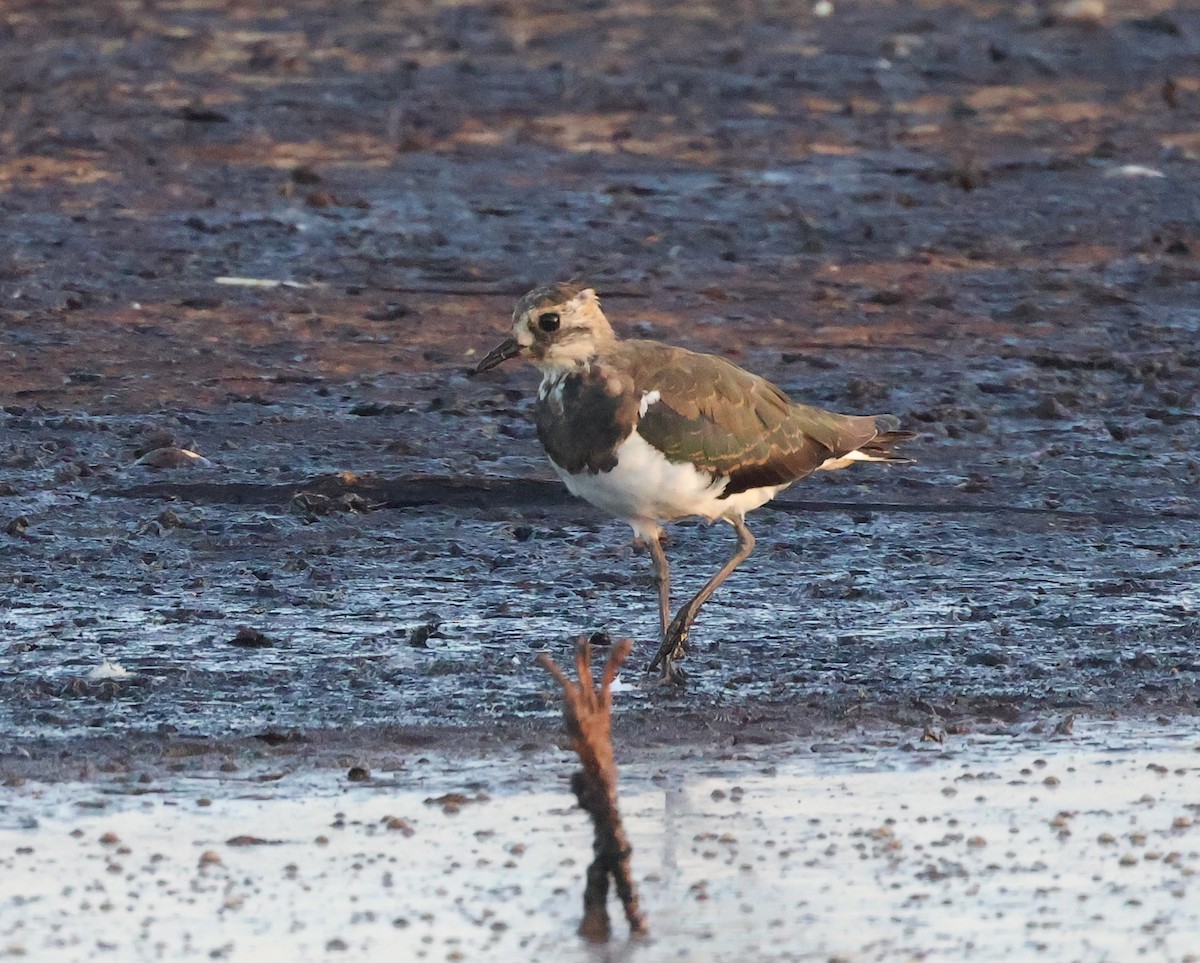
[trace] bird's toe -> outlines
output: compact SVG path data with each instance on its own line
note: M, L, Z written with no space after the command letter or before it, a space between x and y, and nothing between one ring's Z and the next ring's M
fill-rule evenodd
M686 686L688 678L687 672L674 659L666 659L663 663L660 678L660 683L664 686L669 686L680 688Z

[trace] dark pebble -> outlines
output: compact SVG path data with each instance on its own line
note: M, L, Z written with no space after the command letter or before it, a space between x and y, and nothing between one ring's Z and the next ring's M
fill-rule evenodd
M239 647L248 648L262 648L274 646L275 641L257 630L243 625L231 640L229 644Z
M1009 659L1000 650L983 650L969 654L964 661L964 665L969 666L1002 667L1009 664Z
M1060 420L1070 418L1073 414L1054 397L1045 397L1032 410L1032 414L1036 417L1047 420Z

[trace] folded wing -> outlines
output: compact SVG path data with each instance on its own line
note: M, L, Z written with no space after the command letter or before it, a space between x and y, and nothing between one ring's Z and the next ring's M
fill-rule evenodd
M794 403L773 384L725 360L652 343L657 351L638 350L639 363L633 372L636 389L644 395L657 391L657 400L647 406L637 427L638 434L672 461L689 462L715 476L729 478L722 498L753 488L783 485L798 480L825 464L861 450L867 460L902 460L888 452L888 446L912 435L898 430L898 421L890 415L850 416Z

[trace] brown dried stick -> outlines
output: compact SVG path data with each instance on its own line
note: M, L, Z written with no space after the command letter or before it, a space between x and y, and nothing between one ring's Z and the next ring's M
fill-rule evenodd
M641 935L647 931L646 920L639 907L630 864L632 851L622 825L617 803L617 774L611 738L612 685L621 664L631 652L632 644L628 638L618 642L611 651L599 690L594 685L591 666L591 646L581 638L577 644L576 656L579 684L572 682L547 654L540 654L536 662L558 681L564 693L564 723L573 748L579 756L583 768L572 776L572 788L581 807L591 815L594 826L594 859L588 869L584 900L584 917L578 932L590 941L603 942L609 938L611 927L606 904L610 875L614 882L632 933Z

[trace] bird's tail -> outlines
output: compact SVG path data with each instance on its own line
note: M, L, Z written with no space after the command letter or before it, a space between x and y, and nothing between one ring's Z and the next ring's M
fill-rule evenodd
M892 452L893 446L916 437L914 432L901 429L899 419L891 415L876 415L875 422L879 433L854 453L862 460L888 462L896 464L912 464L913 459Z

